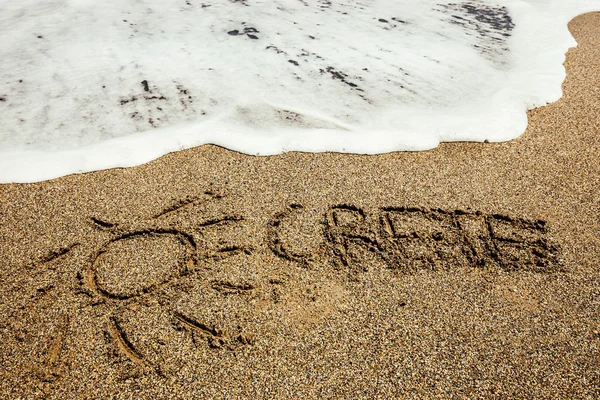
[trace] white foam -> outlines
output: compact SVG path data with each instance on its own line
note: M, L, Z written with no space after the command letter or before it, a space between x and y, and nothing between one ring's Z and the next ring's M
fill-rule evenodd
M172 151L212 143L249 154L266 155L288 151L373 153L431 149L443 141L506 141L518 136L527 128L526 110L557 100L561 95L565 51L576 44L566 28L569 20L578 14L600 9L600 0L479 0L475 1L387 0L108 0L101 2L86 0L0 0L0 182L31 182L100 169L138 165Z

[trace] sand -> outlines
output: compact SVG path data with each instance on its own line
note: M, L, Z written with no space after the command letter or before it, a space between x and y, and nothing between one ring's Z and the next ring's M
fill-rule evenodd
M554 104L529 112L530 126L520 138L506 143L447 143L432 151L371 156L293 153L259 159L210 145L179 152L135 168L102 171L33 184L0 186L0 398L577 398L600 398L600 12L578 17L569 25L580 46L568 52L563 98Z

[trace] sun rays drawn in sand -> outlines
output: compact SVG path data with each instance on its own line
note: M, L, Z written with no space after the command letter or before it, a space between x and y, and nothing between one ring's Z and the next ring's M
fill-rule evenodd
M206 191L205 198L187 198L167 207L149 219L146 227L123 228L113 223L93 218L93 222L98 228L111 233L111 237L96 253L90 266L81 275L83 286L88 289L93 301L114 304L114 310L109 319L110 328L109 332L123 355L136 364L144 368L156 370L158 374L163 374L159 366L153 364L135 347L122 326L117 310L119 303L139 301L142 297L147 297L166 286L173 285L203 270L203 263L243 253L251 254L253 249L242 246L226 246L213 249L201 248L197 240L202 237L202 231L211 227L233 225L243 223L245 219L238 215L227 214L205 218L195 222L186 228L170 222L178 214L188 210L199 209L204 201L218 202L223 196ZM168 246L179 250L169 255L174 259L170 268L158 276L147 276L124 287L111 273L116 262L107 261L111 253L117 253L117 257L124 252L135 252L137 247L136 242L141 240L153 242L151 246L160 251ZM239 335L233 336L219 327L206 324L175 309L169 309L174 325L191 333L194 343L205 342L212 348L231 347L238 343L249 344L251 340ZM229 282L211 281L214 291L227 290L231 293L245 293L255 289L251 284L239 285Z
M224 213L205 217L202 208L207 202L218 202L224 196L207 191L201 197L184 199L165 208L155 215L132 226L125 226L97 217L90 217L90 223L100 234L108 236L103 243L91 252L92 256L76 276L79 287L75 294L85 297L92 308L102 304L110 310L105 317L106 331L120 354L144 370L153 371L160 375L164 375L163 371L135 346L124 326L123 316L119 314L119 309L148 299L163 288L176 284L203 271L204 264L240 254L250 255L254 249L243 245L228 245L209 248L198 244L204 230L215 227L230 226L243 223L245 219L238 215ZM175 329L188 331L195 344L205 343L211 348L234 348L240 345L249 345L253 343L252 334L236 332L225 332L222 328L203 323L175 309L168 309ZM41 381L52 382L61 376L61 359L64 341L69 336L71 317L64 312L57 323L46 347L46 358L35 368ZM146 273L130 274L119 265L119 258L133 257L134 261L152 261L152 257L166 252L165 266L157 273ZM256 289L252 284L212 280L209 287L225 295L244 295ZM76 243L51 252L36 263L36 270L46 265L55 264L70 256L74 249L89 246L85 243ZM191 210L196 212L194 220L189 225L177 220L178 214ZM43 290L49 292L56 290L56 285L48 285ZM136 260L136 251L147 252ZM38 295L44 294L38 289Z
M417 207L386 207L370 210L347 204L332 205L326 210L321 220L315 220L302 204L293 203L268 220L261 250L297 267L310 271L314 263L319 262L353 280L376 268L391 274L412 274L419 271L444 271L473 268L484 268L491 271L551 273L562 270L559 246L547 237L548 229L546 221L514 218L499 214L486 214L476 211L432 209ZM246 296L261 290L254 283L213 279L203 275L215 262L234 256L249 256L260 249L246 245L217 242L209 245L204 240L205 232L215 227L237 227L249 222L244 216L224 211L220 202L224 196L207 191L203 196L183 199L164 208L150 217L127 226L94 216L89 221L103 239L89 251L91 255L76 276L79 288L75 294L84 298L91 307L102 305L105 330L117 353L141 369L165 377L166 373L158 362L135 345L121 309L146 302L164 290L178 287L195 276L208 281L205 289L223 296ZM210 348L231 350L254 343L253 334L241 327L239 332L228 331L221 326L204 322L167 303L161 305L162 311L170 317L172 329L187 332L195 346L206 345ZM39 366L39 377L50 383L60 377L64 343L69 334L73 317L64 311L58 319L48 342L45 360ZM42 259L38 266L61 261L75 250L91 245L84 243L77 243L52 252ZM317 238L313 246L299 246L298 231L304 226L315 230ZM128 259L139 268L126 268ZM268 284L281 285L282 281L270 279ZM43 290L51 291L56 288L50 284ZM144 268L151 263L155 268Z

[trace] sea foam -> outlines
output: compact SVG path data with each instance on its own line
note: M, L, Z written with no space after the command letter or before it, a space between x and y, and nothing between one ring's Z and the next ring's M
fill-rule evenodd
M431 149L443 141L506 141L521 135L527 125L526 110L560 99L565 72L562 64L568 48L576 45L567 28L568 21L578 14L600 9L600 0L481 0L448 2L437 0L102 0L0 0L0 182L30 182L54 178L72 173L142 164L169 152L208 143L255 155L270 155L288 151L373 153Z

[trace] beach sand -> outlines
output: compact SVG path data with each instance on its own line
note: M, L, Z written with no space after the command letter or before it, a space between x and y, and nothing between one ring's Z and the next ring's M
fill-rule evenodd
M600 398L600 12L577 17L569 26L580 46L568 52L563 99L529 113L530 126L520 138L506 143L450 143L431 151L371 156L293 153L263 158L243 155L210 145L170 154L142 166L70 176L38 184L0 185L0 398L441 398Z

